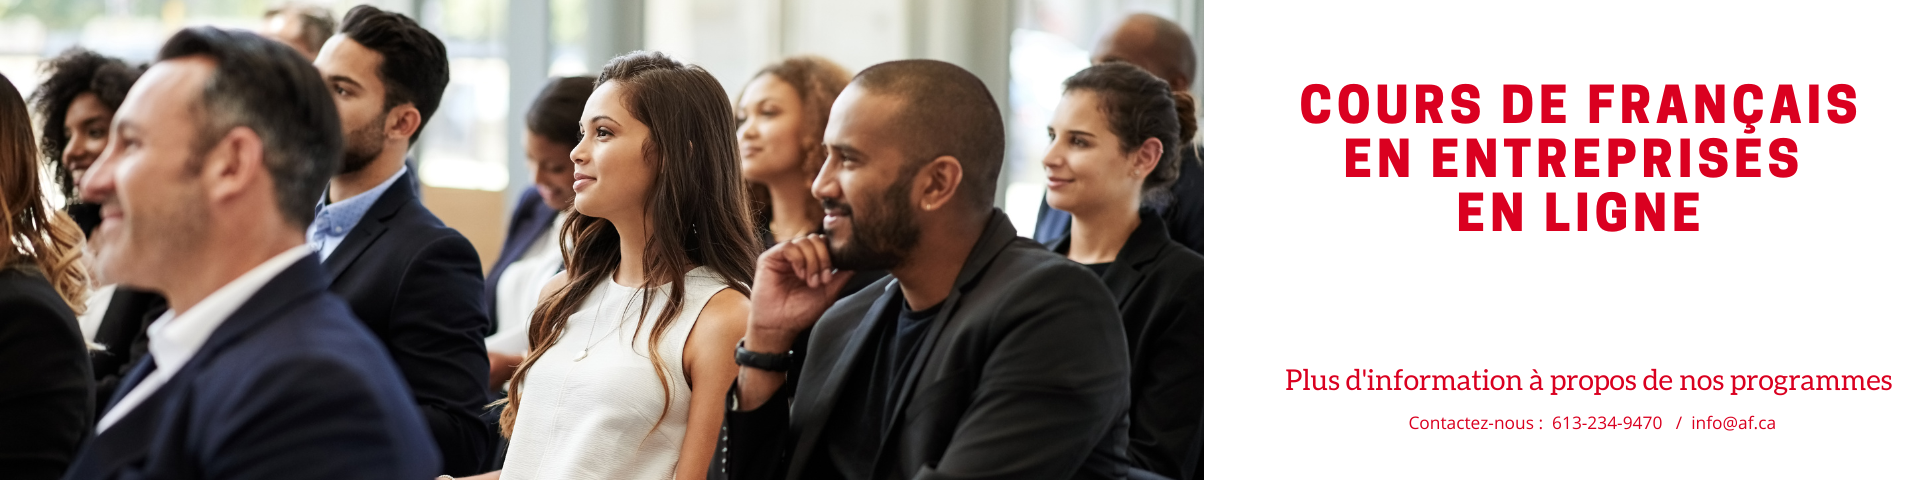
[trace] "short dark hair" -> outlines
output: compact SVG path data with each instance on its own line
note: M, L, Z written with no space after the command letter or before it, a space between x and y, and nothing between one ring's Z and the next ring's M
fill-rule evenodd
M576 144L580 139L579 122L586 102L594 88L594 79L582 76L554 78L536 96L525 116L526 129L559 144Z
M334 33L337 25L329 9L319 6L292 2L267 10L264 17L269 19L284 15L300 22L301 41L309 51L317 53Z
M960 66L934 60L902 60L883 63L867 68L853 78L852 83L871 93L901 99L905 106L890 120L895 138L901 140L909 157L902 174L913 171L940 156L952 156L958 159L963 169L962 193L972 206L984 211L991 209L1005 148L1005 130L999 107L987 86L977 77Z
M277 206L290 224L303 228L312 223L315 203L321 196L329 178L339 169L342 158L343 140L339 116L327 86L311 63L290 47L251 32L210 27L194 27L181 30L166 42L158 54L161 61L201 55L211 57L217 65L202 89L195 111L200 130L195 153L201 153L234 127L247 127L258 133L264 146L263 161L274 186Z
M48 78L33 95L33 106L40 114L42 123L40 150L52 168L56 180L67 199L77 198L75 188L77 180L60 162L64 151L73 134L65 129L65 118L74 99L85 93L94 93L108 110L117 111L132 86L144 70L145 66L135 67L121 60L104 56L96 52L79 47L71 47L41 66Z
M410 18L398 13L386 11L369 5L358 5L349 10L342 21L340 33L365 47L381 54L380 79L386 90L383 108L388 109L411 102L421 113L421 127L412 134L410 142L417 141L427 122L437 108L449 79L449 64L445 46L437 37Z
M1118 136L1122 151L1133 152L1149 138L1158 138L1162 145L1161 159L1142 185L1145 203L1149 205L1164 205L1168 199L1168 189L1179 177L1182 157L1180 147L1190 142L1197 130L1192 96L1184 92L1174 92L1166 81L1141 68L1125 62L1109 62L1095 65L1080 71L1063 82L1066 92L1083 91L1094 93L1100 98L1100 108L1111 130Z

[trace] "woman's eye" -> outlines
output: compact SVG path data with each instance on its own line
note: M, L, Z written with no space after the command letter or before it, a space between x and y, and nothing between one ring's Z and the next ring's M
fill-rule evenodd
M612 135L607 129L601 128L596 128L595 130L596 138L600 138Z
M1079 147L1084 147L1088 146L1088 142L1083 139L1077 137L1072 139L1072 145Z
M94 138L104 138L107 134L105 130L94 129L87 132L89 137Z

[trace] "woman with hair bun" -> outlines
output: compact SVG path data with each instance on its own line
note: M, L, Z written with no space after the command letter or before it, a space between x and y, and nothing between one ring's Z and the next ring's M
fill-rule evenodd
M1114 295L1126 328L1131 355L1130 459L1136 467L1177 479L1192 477L1190 458L1199 458L1202 407L1203 257L1171 239L1164 221L1147 207L1166 200L1167 190L1180 176L1180 147L1190 142L1196 130L1191 96L1171 90L1166 82L1131 64L1110 61L1082 70L1065 81L1065 92L1047 131L1052 142L1043 163L1048 175L1048 205L1072 215L1069 234L1048 246L1095 271Z

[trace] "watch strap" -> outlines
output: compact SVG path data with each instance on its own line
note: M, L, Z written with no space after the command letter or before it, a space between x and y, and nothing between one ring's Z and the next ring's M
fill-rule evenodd
M791 351L779 353L768 353L754 352L746 349L743 338L736 347L735 360L737 365L772 372L785 372L789 367L792 355Z

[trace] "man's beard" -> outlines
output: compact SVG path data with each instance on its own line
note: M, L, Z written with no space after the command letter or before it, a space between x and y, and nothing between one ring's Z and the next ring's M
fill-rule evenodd
M346 132L344 140L343 159L340 174L348 174L357 172L365 168L378 158L384 147L384 126L387 114L383 113L359 128Z
M902 175L900 179L889 187L871 211L854 217L847 203L832 199L823 200L823 208L845 218L852 227L852 233L844 246L836 248L830 247L831 263L836 269L858 271L891 269L899 265L909 251L917 246L920 233L909 214L909 195L912 175Z

